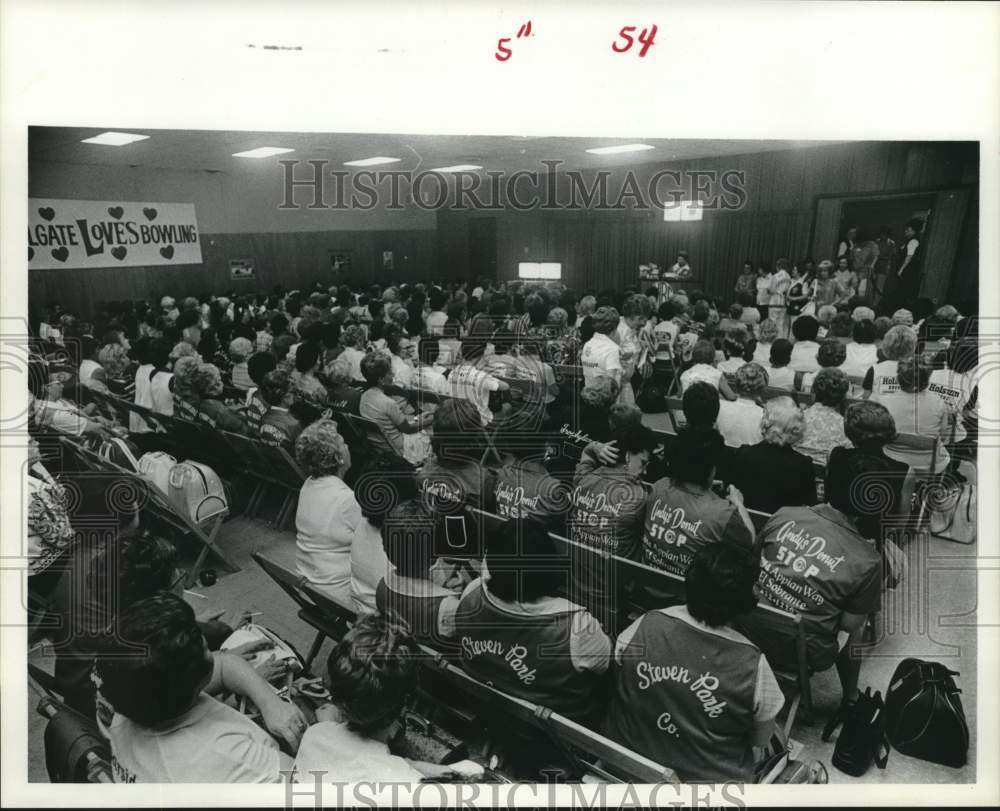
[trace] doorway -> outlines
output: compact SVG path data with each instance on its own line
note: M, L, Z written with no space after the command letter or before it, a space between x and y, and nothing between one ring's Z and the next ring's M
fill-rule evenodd
M474 217L469 220L468 227L469 262L470 282L474 282L483 277L493 280L497 279L497 233L495 217Z

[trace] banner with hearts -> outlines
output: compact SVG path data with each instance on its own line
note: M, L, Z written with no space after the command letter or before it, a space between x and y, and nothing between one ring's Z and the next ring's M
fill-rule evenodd
M199 264L203 262L194 205L185 203L130 202L46 199L30 198L29 203L28 249L29 269L133 267L155 265Z

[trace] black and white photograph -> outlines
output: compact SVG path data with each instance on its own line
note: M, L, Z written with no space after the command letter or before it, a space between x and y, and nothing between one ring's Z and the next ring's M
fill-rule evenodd
M422 40L365 33L348 46L267 24L279 9L260 4L261 21L221 36L240 61L207 81L233 89L226 116L207 103L150 116L121 98L88 111L69 91L45 113L21 85L3 117L5 156L3 251L3 729L6 806L228 805L638 807L781 804L995 804L997 789L996 415L997 101L946 128L906 124L916 103L933 117L940 76L920 99L914 66L873 61L868 86L815 70L808 82L762 56L779 112L726 128L723 97L666 89L699 103L648 116L592 109L531 126L537 98L511 122L488 119L485 99L437 121L434 107L365 125L347 90L332 84L327 111L308 89L317 67L370 59L395 98L411 98L393 79L427 59L426 100L443 100L448 79ZM1000 9L990 4L827 4L752 4L789 12L789 32L838 22L870 38L897 5L911 45L936 37L948 55L1000 31ZM672 7L600 8L581 12L578 47L655 83L677 78ZM455 54L482 53L465 79L519 94L569 11L543 7L466 20L478 33ZM799 122L781 81L840 92ZM251 102L253 78L300 83L266 118ZM616 93L586 72L571 96L547 100L561 111ZM298 3L287 21L338 20L343 10ZM713 88L740 84L738 59L705 72ZM677 14L704 37L708 10L679 3ZM21 26L54 10L2 3ZM997 91L996 48L972 55ZM720 38L739 36L739 18L719 18Z

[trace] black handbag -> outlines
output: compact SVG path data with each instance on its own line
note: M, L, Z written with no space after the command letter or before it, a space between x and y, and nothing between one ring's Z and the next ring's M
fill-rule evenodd
M843 723L842 729L837 739L832 759L832 765L844 773L856 777L864 776L874 761L879 769L884 769L888 761L889 746L885 733L885 706L880 692L871 693L870 686L852 703L842 706L824 729L822 736L823 741L829 741L834 731Z
M900 662L893 675L887 692L886 711L886 726L890 742L900 753L939 764L954 767L965 766L968 757L969 731L958 688L953 677L959 674L938 663L909 658Z

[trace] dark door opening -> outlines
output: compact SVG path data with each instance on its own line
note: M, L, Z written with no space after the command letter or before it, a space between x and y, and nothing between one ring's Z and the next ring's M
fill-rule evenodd
M493 280L497 279L497 251L496 220L493 216L469 219L468 231L470 282L474 282L483 277Z

